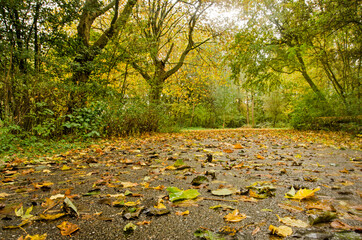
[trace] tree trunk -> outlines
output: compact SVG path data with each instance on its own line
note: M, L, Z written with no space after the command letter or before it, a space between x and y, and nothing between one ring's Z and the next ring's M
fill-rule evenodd
M122 12L120 15L118 11L120 0L116 0L103 7L99 4L97 0L87 0L84 5L77 28L78 33L79 45L77 51L77 56L74 60L76 67L74 68L71 80L76 90L71 92L71 98L68 104L68 113L72 113L75 107L84 107L86 100L86 93L85 89L81 89L83 84L87 83L92 72L93 72L92 63L97 56L98 56L108 43L111 38L119 33L120 29L124 27L128 20L132 12L133 8L137 3L137 0L127 0ZM114 8L114 15L110 24L101 36L91 45L90 42L90 34L92 25L96 18L108 12L112 8Z
M155 79L154 82L153 80L151 85L150 83L149 98L150 104L157 105L159 105L161 102L161 95L163 88L164 83L162 79Z
M40 52L38 38L38 22L40 7L40 3L38 0L36 4L36 9L34 19L34 69L36 73L38 73L40 69L40 64L39 60Z
M311 78L308 73L303 59L299 51L297 51L296 54L298 60L300 64L301 69L300 71L302 74L304 78L315 93L316 93L320 100L324 101L322 102L327 102L327 101L322 93L315 84Z
M190 127L192 127L194 116L195 112L195 108L196 104L194 102L193 105L190 121Z
M254 104L255 106L254 101L254 94L252 94L251 99L252 108L251 106L252 116L252 127L254 128L255 127L255 123L254 110Z
M247 125L248 127L250 123L249 116L249 101L248 94L247 92L246 101L246 117Z

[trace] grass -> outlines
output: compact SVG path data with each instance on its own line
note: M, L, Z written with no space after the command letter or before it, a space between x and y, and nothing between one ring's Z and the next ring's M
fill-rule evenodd
M72 149L81 149L86 147L99 141L98 139L82 139L69 136L61 139L55 139L57 140L39 138L34 136L15 135L8 132L4 132L1 128L0 130L0 163L5 162L11 161L15 159L28 158L38 158L52 156L58 154L63 153Z

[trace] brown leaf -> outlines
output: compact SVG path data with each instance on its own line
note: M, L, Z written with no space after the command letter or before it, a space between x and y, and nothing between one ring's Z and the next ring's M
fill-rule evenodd
M261 230L259 226L255 228L252 232L252 236L256 235L260 230Z
M331 227L338 229L348 230L352 230L353 228L353 227L339 220L334 220L334 221L330 223Z
M358 226L351 226L339 220L333 220L335 221L331 222L330 226L337 229L350 230L361 232L362 231L362 227Z
M335 210L333 206L328 202L312 202L308 204L305 208L309 210L310 209L316 209L320 210L333 211Z
M151 221L147 221L145 220L141 222L138 222L135 224L140 226L141 225L147 225L151 223Z
M223 149L223 152L228 153L232 153L235 152L231 149Z
M289 211L290 212L302 212L305 210L301 207L289 204L278 204L279 207Z

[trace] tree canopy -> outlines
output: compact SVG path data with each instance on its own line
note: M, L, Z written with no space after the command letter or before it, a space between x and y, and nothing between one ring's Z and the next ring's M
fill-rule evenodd
M0 19L0 111L1 127L11 132L47 138L69 134L86 137L129 134L148 131L159 131L183 127L206 127L277 126L303 128L332 128L333 123L317 122L324 117L332 117L339 127L356 130L360 116L362 39L361 5L359 0L263 0L253 1L211 0L207 1L161 0L104 0L30 1L1 0Z

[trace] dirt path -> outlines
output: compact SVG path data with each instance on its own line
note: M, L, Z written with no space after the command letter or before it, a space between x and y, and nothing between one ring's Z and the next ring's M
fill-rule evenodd
M361 140L350 141L344 136L329 134L324 138L317 134L284 130L275 131L271 130L258 131L250 130L227 130L223 131L195 131L176 134L156 134L139 138L128 138L78 151L73 151L47 159L33 159L16 161L0 168L0 226L0 239L55 239L202 239L278 239L278 235L289 235L284 239L361 239L362 215L361 151L348 149L361 147ZM176 187L181 190L194 189L189 193L199 193L196 199L184 192L176 193L193 199L186 201L173 201L169 187ZM271 235L270 226L278 227L282 225L287 227L278 228ZM126 224L130 230L124 232ZM291 198L284 198L287 192ZM293 185L295 192L290 192Z

